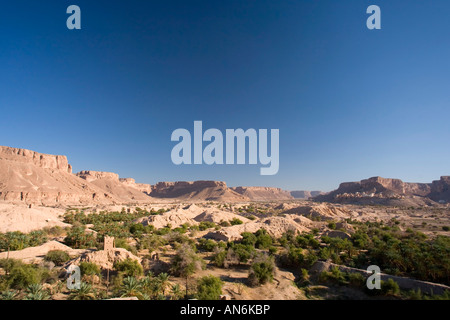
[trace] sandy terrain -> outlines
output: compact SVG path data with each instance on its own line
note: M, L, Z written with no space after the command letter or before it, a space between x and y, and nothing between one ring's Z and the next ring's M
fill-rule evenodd
M30 208L24 204L9 204L0 202L0 232L3 233L11 231L20 231L26 233L34 230L38 230L47 227L60 226L65 227L70 225L63 223L59 217L64 214L65 210L39 206L34 206Z

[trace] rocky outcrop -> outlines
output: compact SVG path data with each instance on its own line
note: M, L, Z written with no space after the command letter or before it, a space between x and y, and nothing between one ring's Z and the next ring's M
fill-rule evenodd
M450 201L450 176L442 176L439 180L433 181L431 185L431 191L428 197L433 200L439 202L443 203L444 202L449 203Z
M113 203L119 200L107 192L77 177L71 173L72 170L65 156L48 155L28 150L6 147L0 147L0 200L11 202L24 202L27 204L41 204L45 205L66 204Z
M137 189L142 192L148 195L152 192L153 188L152 185L148 184L138 183L135 182L135 179L129 178L119 178L119 180L123 185Z
M72 167L68 163L67 156L44 154L25 149L7 147L5 146L0 146L0 160L7 160L16 162L27 163L31 163L41 168L46 169L60 170L68 173L72 173Z
M241 187L235 187L229 188L237 193L242 195L254 201L275 200L288 200L293 198L289 191L286 191L279 188L267 187L245 187L239 186Z
M183 200L193 200L236 201L246 201L248 198L239 194L228 188L225 182L219 181L194 181L192 182L182 181L176 182L159 182L154 186L150 195L155 198L169 198Z
M363 203L368 200L372 203L381 204L393 204L395 200L396 205L403 203L413 204L415 203L420 205L432 203L429 199L436 201L443 200L448 201L450 196L448 177L441 177L441 180L430 183L412 183L404 182L399 179L393 179L378 177L373 177L357 182L349 182L341 183L339 188L327 194L314 197L316 201L339 202L359 202Z
M115 173L109 172L89 171L83 171L76 173L77 176L89 182L96 181L94 180L106 179L117 180L115 181L119 182L119 175Z
M118 174L109 172L89 171L82 171L76 174L77 176L98 187L104 190L125 202L144 201L150 201L151 199L148 194L143 191L135 182L135 180L130 178L120 179ZM142 189L146 189L145 187Z

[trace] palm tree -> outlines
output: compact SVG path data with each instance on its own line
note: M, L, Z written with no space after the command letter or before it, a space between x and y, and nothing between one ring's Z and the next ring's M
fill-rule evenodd
M27 291L27 297L26 295L25 300L48 300L50 297L47 291L43 289L42 285L40 284L30 284L27 288L26 293Z
M143 299L142 286L141 282L139 281L134 277L129 276L124 279L124 280L121 286L121 290L120 291L121 297L136 297L141 300Z
M91 284L85 282L81 282L80 287L80 288L72 292L69 297L69 300L95 300L95 295L93 291L92 286Z
M15 300L18 294L18 292L14 290L10 290L3 292L0 296L0 300Z
M179 300L183 293L179 284L176 284L171 286L171 299L174 300Z
M170 276L166 273L160 273L158 276L158 281L160 285L160 289L162 290L162 294L165 295L165 291L169 285L170 284L169 282Z

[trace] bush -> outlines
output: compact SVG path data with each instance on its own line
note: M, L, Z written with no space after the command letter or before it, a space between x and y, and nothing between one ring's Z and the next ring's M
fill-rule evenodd
M197 298L200 300L219 300L222 293L222 289L223 283L219 278L211 275L209 276L205 276L199 279L197 285Z
M214 228L216 226L214 222L207 221L203 221L201 222L200 222L199 226L199 230L202 231L206 230L210 228Z
M70 260L70 256L65 252L61 250L52 250L48 252L44 259L47 261L49 261L53 262L56 266L60 266L64 264L66 262Z
M255 234L257 239L255 246L260 249L265 249L269 248L272 244L272 239L265 229L259 229Z
M218 246L217 242L211 239L206 239L202 238L198 240L200 249L209 252L213 252L216 247Z
M18 289L24 289L33 284L38 284L44 279L48 276L48 271L42 268L37 267L32 265L20 264L16 264L10 271L7 277L7 280L13 288Z
M218 267L224 267L224 263L227 255L227 251L225 249L221 248L216 248L215 250L215 254L213 260L214 260L214 264Z
M243 224L243 221L237 218L233 218L230 222L231 225L238 225Z
M381 290L382 294L387 295L397 295L400 293L400 289L398 284L391 278L390 278L386 281L382 281L381 284Z
M240 244L237 244L232 247L232 248L238 259L240 263L245 263L250 259L251 259L255 250L253 246Z
M242 238L241 243L245 245L248 245L255 246L255 245L257 241L257 237L253 234L249 232L244 232L241 234Z
M366 279L362 274L358 273L350 273L348 276L348 278L350 285L356 287L360 288L364 288L366 284Z
M336 223L334 222L329 222L328 224L328 228L333 229L333 230L336 229Z
M143 274L143 269L141 265L137 260L133 260L133 259L128 258L120 262L115 262L114 267L117 271L121 272L126 276L132 277L136 277L139 276Z
M250 270L248 279L250 284L254 286L258 285L262 285L273 280L275 268L275 266L273 258L266 255L262 255L256 259L252 264Z
M443 231L449 231L450 229L450 227L448 226L444 226L442 227Z
M80 263L79 267L82 275L99 275L101 271L99 266L94 263L84 261Z

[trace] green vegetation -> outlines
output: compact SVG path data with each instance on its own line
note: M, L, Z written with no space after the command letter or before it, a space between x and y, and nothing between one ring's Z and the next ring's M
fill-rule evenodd
M82 261L79 266L80 267L81 275L85 275L89 276L94 275L100 275L100 273L101 271L99 266L94 263L83 261Z
M0 287L4 287L6 289L12 288L17 289L24 289L33 284L38 284L47 279L50 275L48 270L44 268L34 265L25 264L18 260L10 259L0 259L0 267L4 269L6 273L1 279L2 284Z
M49 261L53 262L56 266L60 266L64 264L66 262L70 260L70 256L65 252L60 250L50 250L46 255L44 259L47 261Z
M259 256L255 259L251 265L248 279L250 284L254 286L258 285L262 285L273 280L275 265L273 258L264 254Z
M8 250L13 251L25 249L25 248L38 246L48 241L48 233L44 230L37 231L33 231L27 234L17 231L14 232L0 233L0 251L6 251Z
M222 289L223 283L219 278L211 275L209 276L205 276L199 279L197 283L197 299L202 300L219 300L222 293Z
M127 259L120 262L116 262L114 265L114 269L128 277L134 277L139 276L143 274L143 268L140 263L136 260L135 260L128 258Z

